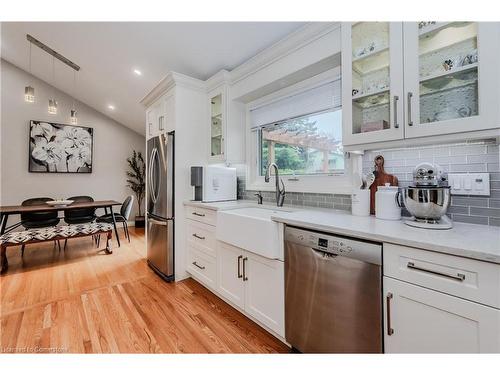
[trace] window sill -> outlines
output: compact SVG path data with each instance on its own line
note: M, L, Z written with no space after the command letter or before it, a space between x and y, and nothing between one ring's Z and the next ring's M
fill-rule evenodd
M341 194L350 195L352 192L352 183L350 177L346 175L341 176L307 176L297 177L298 181L289 181L294 178L291 176L280 176L280 177L285 185L285 190L288 192L311 193L332 194ZM273 176L268 184L266 183L262 177L258 177L253 181L246 182L246 190L255 191L275 191L275 180Z

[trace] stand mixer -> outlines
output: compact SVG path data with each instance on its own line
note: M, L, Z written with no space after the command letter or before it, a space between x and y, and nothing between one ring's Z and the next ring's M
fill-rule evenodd
M452 228L452 221L446 216L446 212L449 206L451 197L450 187L448 186L447 175L439 165L430 163L421 163L414 168L413 175L413 185L403 189L403 201L406 208L412 215L412 219L405 221L405 224L415 227L430 229L448 229Z

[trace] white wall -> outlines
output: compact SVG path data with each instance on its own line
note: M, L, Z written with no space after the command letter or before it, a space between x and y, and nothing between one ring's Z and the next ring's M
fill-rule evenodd
M78 114L78 124L94 128L93 172L89 174L62 174L28 173L28 160L29 120L40 120L68 124L72 101L71 97L44 82L32 77L26 72L1 59L1 96L0 153L1 157L0 178L0 205L17 205L27 198L44 196L56 198L78 195L91 195L95 200L110 199L121 201L128 195L133 193L126 186L126 159L134 149L145 153L145 138L93 109L81 103L76 103ZM24 103L24 87L30 83L35 89L36 103ZM49 96L55 96L58 101L58 115L48 115L47 108Z

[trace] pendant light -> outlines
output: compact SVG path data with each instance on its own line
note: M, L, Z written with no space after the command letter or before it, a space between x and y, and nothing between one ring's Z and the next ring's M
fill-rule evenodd
M29 103L34 103L35 99L35 93L34 89L31 85L26 86L25 89L24 100ZM30 40L29 51L29 67L30 81L31 79L31 66L32 56L31 52L32 48L32 44Z
M48 113L51 114L57 114L57 101L53 98L51 99L49 99L48 109ZM55 82L55 60L53 56L52 58L52 83L54 86Z
M78 121L77 116L77 112L75 108L75 100L74 96L76 92L76 71L74 71L73 93L72 100L73 98L72 108L70 112L70 122L72 125L76 125Z

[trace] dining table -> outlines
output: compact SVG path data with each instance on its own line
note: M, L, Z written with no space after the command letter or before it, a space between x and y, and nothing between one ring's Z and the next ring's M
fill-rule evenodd
M14 224L7 228L7 223L9 216L19 214L36 212L59 211L82 208L103 208L108 215L108 208L112 218L114 230L119 247L120 245L120 240L118 235L115 217L113 210L113 206L121 206L122 203L112 200L99 200L101 201L83 202L75 202L65 206L53 206L46 204L27 206L17 205L19 206L0 206L0 235L3 235L7 231L11 230L20 225L22 225L22 222Z

